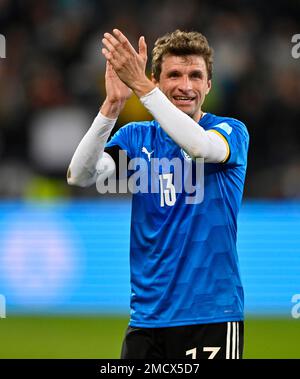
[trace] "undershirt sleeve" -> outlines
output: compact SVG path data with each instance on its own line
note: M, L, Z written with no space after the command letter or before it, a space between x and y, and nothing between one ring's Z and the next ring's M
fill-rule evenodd
M182 148L193 158L204 158L205 162L212 163L220 163L225 161L229 154L229 146L225 139L215 133L205 130L196 122L190 117L179 109L162 93L160 89L156 87L149 93L140 98L140 99L143 104L154 117L167 134Z

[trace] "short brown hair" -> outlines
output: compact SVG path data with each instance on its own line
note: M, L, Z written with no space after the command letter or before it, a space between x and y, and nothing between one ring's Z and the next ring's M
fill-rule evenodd
M177 30L161 37L156 40L152 53L152 72L155 79L159 82L163 57L168 54L177 56L196 55L202 56L206 64L208 79L212 79L213 52L205 36L200 33L194 31L188 32Z

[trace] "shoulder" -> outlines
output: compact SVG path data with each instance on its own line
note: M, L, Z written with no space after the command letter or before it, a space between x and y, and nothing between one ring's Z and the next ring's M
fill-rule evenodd
M131 122L121 127L120 129L124 130L137 131L152 129L157 127L155 120L151 120L153 121L145 121Z
M242 134L245 138L249 139L249 134L246 126L244 122L235 118L224 116L220 116L209 113L206 114L207 118L206 126L205 128L206 130L211 129L219 129L224 131L228 134L230 135L233 131L235 131Z

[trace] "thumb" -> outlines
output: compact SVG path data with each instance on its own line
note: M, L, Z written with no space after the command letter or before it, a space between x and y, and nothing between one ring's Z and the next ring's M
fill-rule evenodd
M145 40L145 39L143 36L139 38L139 44L138 42L139 51L139 55L141 55L146 61L147 59L147 46Z

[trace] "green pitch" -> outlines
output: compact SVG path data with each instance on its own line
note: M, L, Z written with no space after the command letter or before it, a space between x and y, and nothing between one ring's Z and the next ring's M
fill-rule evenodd
M111 358L118 358L123 337L128 322L127 318L106 317L23 317L9 317L0 320L0 358L96 358L100 359ZM268 319L247 319L245 325L245 351L244 358L300 358L300 320Z

